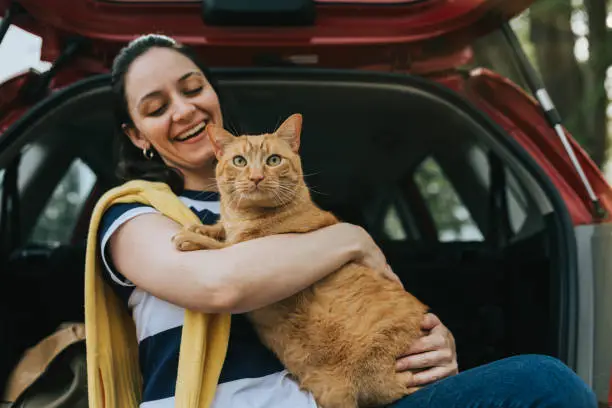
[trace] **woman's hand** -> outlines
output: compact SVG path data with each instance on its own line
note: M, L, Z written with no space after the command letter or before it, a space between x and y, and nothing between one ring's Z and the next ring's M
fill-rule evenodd
M404 356L397 359L396 369L401 379L408 388L422 386L440 380L458 373L458 366L456 352L455 342L454 338L450 332L441 322L438 317L430 313L425 315L422 325L422 329L429 332L425 336L415 341L412 345L406 352Z
M360 250L355 261L365 266L373 269L379 272L385 278L398 283L403 286L401 281L397 275L393 272L391 268L387 263L386 259L382 251L367 232L361 227L349 224L351 228L355 228L356 233L360 243Z

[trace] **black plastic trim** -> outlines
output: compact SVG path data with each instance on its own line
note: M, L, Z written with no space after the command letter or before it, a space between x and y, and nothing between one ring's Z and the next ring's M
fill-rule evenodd
M48 111L55 109L67 100L85 91L88 91L94 88L105 86L110 86L110 75L106 74L102 74L86 78L79 81L53 93L32 106L25 114L18 119L2 134L0 134L0 152L2 152L18 139L20 133L37 121Z
M314 0L268 0L264 1L244 0L202 0L202 11L203 21L210 26L305 26L314 24L316 14Z

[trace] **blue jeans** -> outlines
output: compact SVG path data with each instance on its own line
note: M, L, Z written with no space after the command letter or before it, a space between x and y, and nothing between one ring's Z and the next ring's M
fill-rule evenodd
M430 385L392 404L389 408L597 408L596 396L579 377L560 361L550 357L535 355L522 355L501 360L463 372Z

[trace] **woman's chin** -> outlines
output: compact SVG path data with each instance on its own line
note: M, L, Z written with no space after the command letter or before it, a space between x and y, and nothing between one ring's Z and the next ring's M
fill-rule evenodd
M195 151L186 152L183 156L193 169L206 169L210 168L213 164L215 160L215 156L211 146L207 146L202 148Z

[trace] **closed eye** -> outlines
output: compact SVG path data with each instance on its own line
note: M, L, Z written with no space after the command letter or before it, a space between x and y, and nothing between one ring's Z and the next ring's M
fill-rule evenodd
M201 87L193 88L195 89L183 90L184 94L190 96L199 94L202 91L203 87L199 86Z
M161 116L164 112L166 110L167 104L163 104L157 109L148 113L147 116Z

